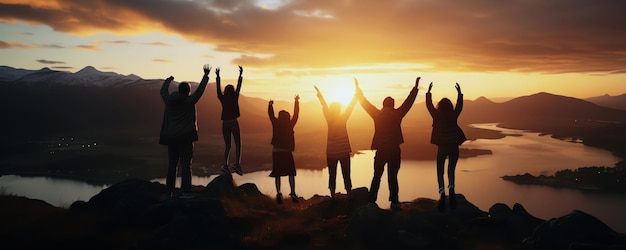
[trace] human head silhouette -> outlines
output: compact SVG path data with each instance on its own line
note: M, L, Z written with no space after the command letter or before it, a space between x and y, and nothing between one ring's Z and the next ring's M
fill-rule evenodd
M281 122L288 122L290 120L290 116L289 112L285 111L286 110L281 110L280 112L279 110L278 116L278 120Z
M234 86L230 84L226 86L224 90L224 95L234 95L235 93Z
M338 102L334 102L330 104L329 108L330 114L334 116L340 114L341 110L341 103Z
M453 106L451 101L447 98L442 98L439 102L437 106L437 109L442 112L452 112L453 110Z
M189 83L187 82L181 82L178 87L178 90L181 94L185 95L189 95L190 91L191 88Z
M391 96L390 98L389 96L385 98L383 102L383 108L394 108L395 102L395 101Z

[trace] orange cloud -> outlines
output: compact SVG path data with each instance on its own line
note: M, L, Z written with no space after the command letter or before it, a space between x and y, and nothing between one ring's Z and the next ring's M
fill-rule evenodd
M151 61L156 62L166 63L170 63L172 62L171 60L163 59L154 59Z
M315 1L297 0L285 1L275 9L262 8L254 1L237 1L117 0L83 1L74 0L34 1L0 0L0 20L18 20L49 25L56 30L77 34L88 34L105 31L121 34L147 32L157 30L180 34L192 40L215 44L218 51L242 53L233 63L259 67L316 68L393 63L429 65L433 71L507 71L552 73L571 72L623 72L626 64L626 27L625 2L609 0L568 0L456 1L452 0L422 1L391 0L377 1L321 0Z
M162 46L169 46L171 45L163 42L151 42L149 43L144 43L144 45Z
M102 50L98 48L94 45L77 45L76 48L85 50L98 51L102 51Z
M8 49L12 48L23 49L27 49L32 48L35 46L18 42L8 42L0 41L0 49Z

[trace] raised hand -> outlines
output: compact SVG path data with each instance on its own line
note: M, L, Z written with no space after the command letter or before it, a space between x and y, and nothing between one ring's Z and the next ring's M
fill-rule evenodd
M169 76L166 80L166 81L170 81L170 82L175 78L173 76Z
M274 103L274 102L271 98L269 101L269 105L273 105Z
M300 98L299 95L296 95L295 98L294 98L296 102L298 102Z
M421 78L422 77L417 77L415 83L415 88L418 88L419 86L419 82Z
M428 89L428 93L430 93L433 86L433 82L431 82Z
M243 71L243 69L241 65L238 65L239 69L240 77L242 75Z
M207 75L210 73L211 69L211 68L210 64L206 64L203 66L204 74Z
M219 77L220 71L220 67L216 67L215 72L217 76L218 77Z
M316 85L314 85L314 89L316 90L317 97L320 97L322 95L320 91Z
M455 85L455 87L457 91L457 93L461 94L462 93L461 90L460 86L457 82Z
M362 89L361 91L358 81L358 79L356 78L354 78L355 86L355 95L358 97L364 96L363 95Z

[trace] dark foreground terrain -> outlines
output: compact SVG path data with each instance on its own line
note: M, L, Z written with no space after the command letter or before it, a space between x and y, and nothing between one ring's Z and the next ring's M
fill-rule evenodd
M420 198L410 202L404 202L400 211L385 210L367 202L367 188L357 188L351 201L340 194L335 202L328 197L315 196L308 200L300 199L298 204L286 199L282 206L261 193L254 184L234 185L231 175L223 174L204 187L194 186L194 198L186 199L164 195L164 185L141 180L131 179L120 182L102 191L87 202L77 201L68 209L54 207L41 201L12 196L0 196L0 236L2 249L626 249L626 236L616 232L591 215L575 210L564 216L545 221L532 216L519 203L510 208L504 204L494 204L488 212L482 211L457 193L458 209L436 212L436 200Z

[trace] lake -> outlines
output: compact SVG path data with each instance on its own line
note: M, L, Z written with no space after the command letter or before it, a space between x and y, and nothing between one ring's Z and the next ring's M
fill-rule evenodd
M461 147L471 149L491 149L493 154L458 160L456 175L456 192L465 195L467 199L486 212L494 203L504 203L511 207L516 203L520 203L533 215L543 219L548 219L564 215L575 209L592 214L619 232L626 232L626 213L622 213L626 205L626 194L608 194L577 190L533 185L520 185L501 180L501 176L528 173L550 175L559 170L590 166L612 166L621 159L604 150L564 141L534 133L517 130L499 128L494 124L475 124L474 127L496 130L513 136L492 140L483 139L465 142ZM78 181L41 177L22 177L9 175L0 177L0 192L9 193L43 200L53 205L66 207L76 200L87 200L107 186L94 186ZM435 161L403 161L399 173L400 201L411 201L419 197L438 199ZM299 169L296 178L296 190L299 196L309 198L315 194L328 195L328 171ZM373 151L365 151L352 157L352 175L353 187L369 187L373 171ZM275 196L274 180L268 176L270 171L260 171L241 175L233 175L236 184L255 183L261 192L271 197ZM382 179L377 203L383 208L389 208L386 171ZM207 185L214 177L193 177L192 181L194 185ZM345 193L341 174L338 170L337 191ZM282 193L289 193L287 178L283 177ZM160 182L164 184L164 179L156 179Z

